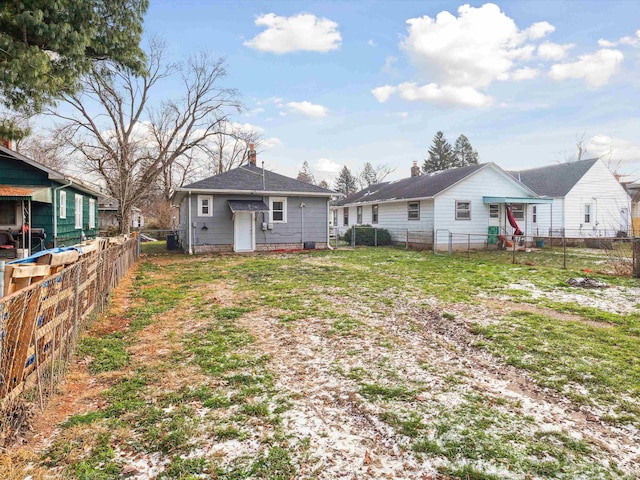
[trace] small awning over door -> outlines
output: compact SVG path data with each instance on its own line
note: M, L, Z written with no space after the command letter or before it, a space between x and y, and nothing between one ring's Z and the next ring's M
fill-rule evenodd
M230 208L233 213L240 212L260 212L269 211L269 207L262 201L258 200L228 200L228 204Z

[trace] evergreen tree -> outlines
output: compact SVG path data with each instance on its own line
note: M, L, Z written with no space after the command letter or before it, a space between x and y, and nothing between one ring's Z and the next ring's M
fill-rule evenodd
M310 167L308 161L305 160L297 176L297 180L307 183L311 184L315 184L315 179L312 172Z
M28 2L5 1L0 4L0 91L1 102L11 110L38 111L61 95L76 90L79 77L90 71L95 61L108 60L141 74L145 69L144 54L139 46L142 33L143 16L148 6L148 0L33 0Z
M443 131L438 131L434 137L432 146L429 149L429 157L425 159L422 167L423 173L429 173L448 169L454 167L454 152L451 144L445 139Z
M356 179L348 168L344 166L338 175L335 181L335 186L334 190L348 196L356 192Z
M359 180L360 188L365 188L371 185L379 183L377 176L377 172L371 164L370 162L366 162L364 167L362 171L359 176Z
M455 163L455 167L461 167L476 164L478 164L478 152L474 150L467 137L462 133L457 139L455 143L454 151Z

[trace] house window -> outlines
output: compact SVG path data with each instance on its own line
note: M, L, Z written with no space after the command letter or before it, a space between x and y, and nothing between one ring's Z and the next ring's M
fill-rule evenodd
M333 226L337 226L338 220L338 214L337 209L332 211L332 222Z
M283 197L270 197L270 203L271 223L287 223L287 198Z
M213 216L212 205L213 207L213 196L209 195L198 195L198 216L203 217L209 217Z
M378 222L378 205L372 205L372 222L373 224L377 224Z
M349 224L349 209L348 207L344 207L343 210L343 224L344 226L348 226Z
M66 219L67 209L67 192L63 190L62 189L59 193L59 218L64 219Z
M499 218L500 214L499 208L499 204L490 204L489 206L490 214L490 218Z
M91 198L89 200L89 228L94 230L95 226L95 199Z
M418 202L408 202L408 220L419 220L420 218L420 203Z
M511 209L512 209L512 213L515 220L524 220L525 216L524 209L524 204L512 204Z
M357 224L360 225L362 224L362 206L358 206L357 209Z
M12 201L0 201L0 225L5 226L17 226L17 206L16 202Z
M535 206L532 206L532 223L537 223L537 206L533 205Z
M469 201L456 201L455 204L456 211L455 220L471 220L471 206Z
M75 229L82 229L83 211L83 199L82 195L75 194Z
M584 207L584 223L590 223L591 221L591 204L585 204Z

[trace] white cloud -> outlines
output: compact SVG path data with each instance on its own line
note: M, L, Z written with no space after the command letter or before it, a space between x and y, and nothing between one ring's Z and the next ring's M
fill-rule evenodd
M586 157L590 158L599 157L606 161L627 163L630 162L637 162L640 158L640 144L634 143L630 141L601 134L590 137L586 146L587 152Z
M369 39L367 43L368 43L369 46L375 47L377 46L376 42L372 39Z
M401 84L397 87L401 98L410 101L422 101L454 106L484 107L492 104L492 98L480 92L475 88L468 86L439 85L432 83L420 87L416 83L406 82Z
M385 73L393 75L397 75L398 73L397 69L393 66L396 61L397 63L397 57L393 56L388 56L385 60L385 62L381 70L384 74Z
M401 43L401 47L418 68L420 75L430 80L422 87L412 82L406 82L396 87L389 85L371 90L377 100L383 102L397 91L405 100L433 102L448 105L458 105L470 107L483 107L492 103L492 98L482 91L497 80L522 80L535 77L539 71L522 64L532 58L536 50L536 45L532 43L554 31L555 27L547 22L538 22L523 30L495 4L488 3L477 8L466 5L459 6L456 16L444 10L434 18L427 16L408 19L408 34Z
M387 86L382 86L371 90L371 92L374 96L378 102L383 103L387 101L392 94L396 92L397 88L390 85L385 85Z
M315 170L320 173L324 173L334 175L338 173L342 167L341 165L334 161L326 158L320 158L314 165Z
M640 47L640 30L635 31L635 36L625 36L616 41L609 41L605 39L601 39L597 42L599 46L605 48L612 48L621 45L628 45L634 47Z
M550 42L546 42L539 45L537 50L538 52L538 57L539 57L545 60L549 60L558 61L563 59L566 55L568 51L576 45L574 44L559 44Z
M321 105L313 104L307 101L301 102L290 102L285 105L289 108L289 113L293 113L300 114L310 117L315 118L319 118L324 117L328 114L328 109Z
M403 112L393 112L387 115L391 116L401 118L403 119L408 117L409 115L409 113L405 111L401 111Z
M279 138L275 137L269 137L271 138L264 139L261 144L264 148L269 149L282 145L282 141Z
M570 63L556 64L552 66L548 75L555 80L564 80L569 78L576 79L584 79L589 86L593 88L601 87L607 83L612 75L617 71L619 65L625 56L619 50L605 49L601 49L592 54L581 55L578 61Z
M244 45L261 51L279 54L299 51L326 52L340 48L342 38L337 23L329 19L317 17L311 14L300 14L289 17L276 16L273 12L258 17L254 23L259 26L266 26L267 29L249 41L244 42Z

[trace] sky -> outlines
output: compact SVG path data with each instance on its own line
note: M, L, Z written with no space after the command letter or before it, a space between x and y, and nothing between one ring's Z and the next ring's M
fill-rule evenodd
M244 1L152 0L145 18L145 40L160 35L167 43L172 59L180 60L204 50L225 58L228 73L223 86L238 88L246 110L233 120L257 128L266 140L257 160L276 172L295 177L304 161L309 162L317 181L324 179L331 183L344 164L355 173L367 162L394 168L388 179L408 177L413 160L422 163L437 131L442 131L451 144L463 133L479 153L480 162L494 162L504 169L516 170L575 160L579 140L588 151L582 158L602 157L612 170L640 179L640 1L507 1L498 3L434 1Z

